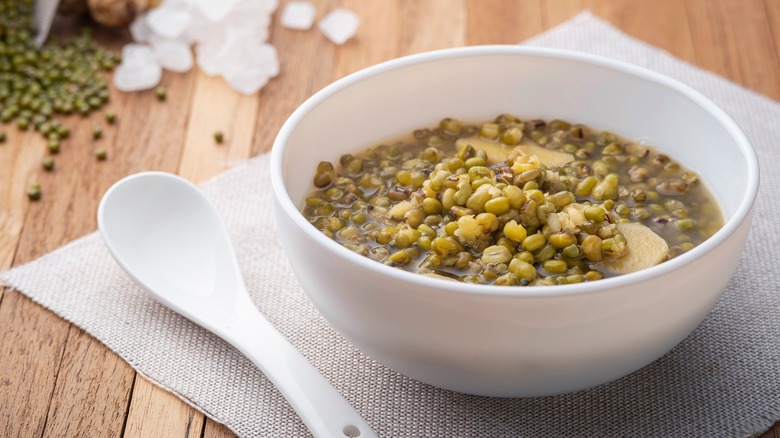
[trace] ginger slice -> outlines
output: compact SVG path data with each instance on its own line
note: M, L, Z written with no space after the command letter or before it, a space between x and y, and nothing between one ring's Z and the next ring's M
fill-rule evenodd
M482 139L478 137L470 137L457 140L456 145L458 149L466 144L470 144L476 149L483 149L488 156L487 160L488 164L492 164L504 161L511 150L518 148L527 155L535 155L541 163L549 167L558 167L575 160L573 155L562 151L544 148L536 145L524 144L513 146L509 146L499 142L493 142Z
M442 275L436 273L430 272L432 273L422 273L421 275L432 278L435 278L448 281L458 281L456 279Z
M653 266L662 262L668 258L669 254L669 245L664 239L653 231L648 227L639 223L620 223L616 226L626 239L627 254L619 258L606 258L600 263L605 270L617 274L623 274L633 272Z

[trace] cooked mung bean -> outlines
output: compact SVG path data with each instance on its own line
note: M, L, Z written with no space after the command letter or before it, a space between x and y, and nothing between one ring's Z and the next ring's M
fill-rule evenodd
M320 162L313 177L315 190L306 197L302 211L314 226L352 251L400 269L475 283L515 286L567 284L593 281L618 274L610 270L609 262L626 258L634 244L623 233L622 224L640 223L664 239L670 247L661 260L685 253L709 237L723 225L719 208L696 174L648 146L562 120L524 120L505 114L485 123L470 123L445 117L436 127L415 130L411 135L358 152L341 156L336 166L329 162Z

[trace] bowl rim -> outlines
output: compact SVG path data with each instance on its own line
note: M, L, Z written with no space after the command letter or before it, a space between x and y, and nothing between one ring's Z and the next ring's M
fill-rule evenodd
M560 49L532 47L517 45L478 45L436 50L409 55L379 63L357 71L335 81L309 97L287 119L274 140L271 152L271 182L277 205L294 224L319 244L345 259L379 275L433 289L443 289L448 292L500 297L556 297L597 293L617 288L623 288L671 273L690 264L727 241L751 215L758 191L759 181L759 166L755 151L747 137L732 118L710 99L686 84L657 72L627 62L588 53ZM735 141L747 163L747 182L745 194L734 213L715 234L689 251L663 263L638 271L592 282L550 286L521 286L501 287L440 280L387 266L353 252L316 230L304 217L287 192L283 176L283 160L285 145L296 128L315 108L342 90L372 77L391 71L442 60L486 55L515 55L551 58L590 64L641 78L664 86L691 100L722 124Z

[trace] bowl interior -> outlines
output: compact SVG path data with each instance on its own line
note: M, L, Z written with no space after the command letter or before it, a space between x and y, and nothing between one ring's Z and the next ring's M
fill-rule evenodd
M358 72L327 87L299 108L282 130L274 148L283 147L281 160L283 184L295 208L299 207L304 196L311 188L311 178L319 161L336 161L341 154L362 149L417 128L433 125L446 116L474 121L491 119L504 111L522 118L562 119L612 131L627 138L640 139L668 154L699 174L716 196L727 220L747 208L744 200L754 195L757 174L754 155L744 136L729 117L708 100L680 83L640 68L584 54L509 46L488 46L446 50L403 58Z

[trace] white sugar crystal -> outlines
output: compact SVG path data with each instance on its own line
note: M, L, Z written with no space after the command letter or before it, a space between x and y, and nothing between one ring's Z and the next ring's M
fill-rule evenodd
M278 8L279 0L162 0L161 4L136 20L130 26L131 35L136 42L145 44L129 44L123 48L123 62L116 70L114 80L118 90L131 91L151 88L158 85L163 68L179 72L188 71L195 62L206 75L221 75L233 88L242 93L251 94L263 87L269 79L279 74L279 63L275 47L264 43L268 40L272 14ZM307 28L311 26L315 14L313 6L305 1L293 0L300 7L302 3L309 14Z
M179 72L185 72L190 70L193 65L193 60L192 51L189 45L175 40L155 39L152 43L152 48L155 58L162 67L168 70Z
M271 20L270 12L265 12L265 8L271 7L267 4L259 9L259 0L244 0L235 4L233 9L219 21L213 21L206 18L200 12L194 11L192 21L187 31L188 40L198 43L224 39L224 35L228 32L243 34L243 38L258 42L265 42L269 35L269 27Z
M277 52L274 46L267 44L260 44L251 46L245 50L246 58L246 63L248 67L255 68L261 71L271 77L276 77L279 73L279 65Z
M150 47L145 44L139 44L131 43L125 45L122 50L122 64L133 64L150 62L154 62L154 55Z
M142 68L137 67L121 66L116 69L114 76L114 84L117 90L125 92L144 90L153 88L159 84L161 77L162 70L160 66L156 64L149 64Z
M316 8L310 3L306 1L292 1L287 3L281 15L281 22L282 26L292 29L305 30L310 29L314 21L316 13Z
M153 9L147 14L146 19L148 25L154 33L161 37L169 39L175 39L184 33L190 24L191 16L187 10L181 7L176 6L171 1Z
M323 34L334 43L338 45L342 44L355 35L360 22L360 17L353 12L342 8L337 8L331 12L318 23L318 27Z
M146 14L145 14L138 17L130 24L129 29L132 37L135 42L144 43L149 42L153 35L153 31L149 26L146 20Z
M235 4L234 8L220 23L236 32L243 33L246 39L249 39L255 42L264 42L268 37L269 32L268 28L271 22L271 15L273 9L269 10L266 8L275 8L275 2L265 2L261 0L242 0Z
M215 35L208 40L197 44L196 49L197 64L205 74L212 76L224 74L227 70L241 61L244 57L242 50L242 42L246 41L243 34L232 28L227 28L223 34L219 35Z
M114 74L114 84L117 89L124 92L142 90L155 87L160 81L162 73L162 69L155 59L150 47L137 44L128 44L123 49L123 57L122 62L117 68Z
M217 38L221 38L224 31L224 26L219 22L212 21L206 18L199 11L193 11L192 15L192 19L185 33L188 40L196 43L201 42L209 41Z
M236 2L235 0L188 0L188 4L196 8L208 21L219 21L229 14L233 9Z
M245 47L243 51L244 55L240 62L233 66L233 68L225 72L225 78L232 88L242 93L249 95L254 93L264 86L270 78L279 74L279 64L276 50L272 45L266 44L252 44Z
M256 20L260 18L270 18L270 16L276 9L278 5L278 0L238 0L233 8L231 14L239 13L245 15L249 15Z
M266 85L270 77L257 69L247 68L228 77L226 79L228 83L234 90L247 95L253 94Z
M196 62L199 67L206 75L213 76L221 73L221 69L224 64L223 61L225 51L224 46L217 42L211 41L197 43L195 50L196 56Z
M273 13L277 9L278 5L278 0L261 0L257 3L263 13L269 15Z

